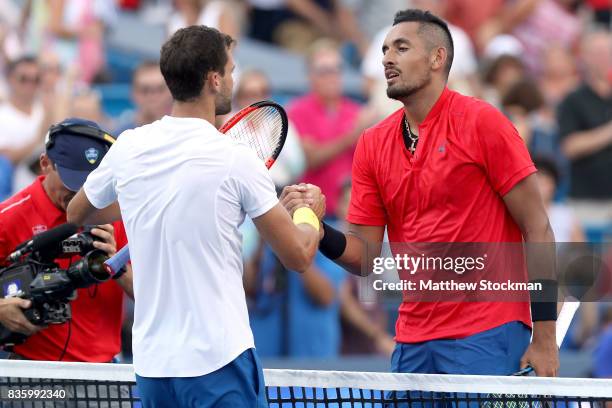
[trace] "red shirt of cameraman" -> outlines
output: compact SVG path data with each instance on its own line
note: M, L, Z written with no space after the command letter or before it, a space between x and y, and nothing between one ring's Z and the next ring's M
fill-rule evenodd
M123 313L123 289L113 280L84 289L78 289L77 299L71 302L72 312L71 323L51 326L31 336L22 344L14 347L14 352L28 359L37 360L58 360L66 347L63 361L108 362L121 351L120 335ZM1 264L17 245L37 234L53 228L66 222L66 214L55 206L44 190L42 183L45 176L41 176L32 184L4 202L0 204L0 262ZM117 249L122 247L128 242L121 221L114 224ZM57 262L62 269L68 267L70 260L62 259ZM73 257L72 262L76 261L79 257Z

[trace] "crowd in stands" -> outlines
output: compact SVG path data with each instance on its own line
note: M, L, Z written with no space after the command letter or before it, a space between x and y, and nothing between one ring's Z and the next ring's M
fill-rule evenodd
M237 38L250 38L303 56L310 87L301 95L292 95L286 106L291 124L287 145L272 172L277 187L301 181L319 185L327 198L327 212L331 221L342 227L350 193L351 162L354 146L362 131L398 108L397 102L386 98L381 46L396 10L413 7L429 10L447 20L454 40L455 54L448 87L485 100L502 110L513 122L526 143L538 168L541 187L556 239L561 242L609 241L612 234L612 5L606 0L115 0L0 0L0 200L30 183L36 177L38 160L49 125L70 116L93 120L118 137L124 130L153 122L169 113L172 100L155 59L139 61L132 77L130 99L133 109L109 117L96 84L113 83L112 66L107 62L105 41L121 13L142 14L162 11L166 33L194 24L210 25ZM343 354L390 353L393 348L390 326L392 319L384 302L361 302L359 281L319 254L307 274L288 273L260 239L248 219L244 226L245 286L258 353L264 357L336 357ZM593 375L612 377L612 302L583 304L565 347L594 350ZM234 110L283 92L272 88L268 76L256 66L243 66L239 58ZM343 92L343 76L348 69L360 71L364 88L358 98L350 98Z

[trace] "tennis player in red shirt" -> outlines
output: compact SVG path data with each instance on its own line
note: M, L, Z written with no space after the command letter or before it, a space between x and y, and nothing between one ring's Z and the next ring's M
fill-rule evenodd
M325 233L319 248L324 254L355 274L361 274L365 243L381 243L386 226L390 243L429 242L555 242L538 188L533 163L522 140L509 120L490 104L449 90L446 85L453 57L453 43L446 22L428 12L413 9L398 12L382 49L388 96L403 103L404 107L362 134L355 151L352 172L353 190L348 214L349 234L344 234L324 224ZM530 364L539 376L556 376L559 364L555 336L556 302L532 302L531 306L526 302L404 302L400 305L395 338L397 345L392 357L392 372L509 375ZM299 203L316 201L320 198L306 185L287 187L282 194L282 201L290 211ZM552 278L546 284L554 286Z

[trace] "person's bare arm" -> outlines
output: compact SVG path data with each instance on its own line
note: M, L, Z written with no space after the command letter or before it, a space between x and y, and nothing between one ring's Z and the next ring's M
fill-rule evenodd
M5 298L0 300L0 323L9 330L27 335L31 335L44 328L44 326L37 326L33 324L27 319L23 313L23 310L28 309L31 305L31 301L29 300L18 298Z
M122 288L129 297L134 301L133 286L133 271L131 265L127 263L126 268L126 272L120 277L116 281Z
M302 138L302 144L308 169L315 169L324 165L345 151L353 147L356 143L363 131L374 123L378 117L376 110L370 107L365 107L360 112L353 129L343 135L332 141L324 143L320 143L313 141L307 137Z
M333 261L351 273L360 276L365 276L372 272L373 259L380 255L385 226L370 226L353 224L349 224L348 232L344 233L346 240L346 247L342 255ZM280 198L281 204L291 213L301 206L310 206L321 220L325 214L325 197L320 193L320 189L314 185L300 184L301 185L288 186L284 188Z
M116 202L103 209L99 209L93 206L87 197L82 187L70 202L67 209L67 222L77 224L75 225L93 224L91 225L108 224L117 221L121 219L121 213L118 203Z
M318 245L320 233L313 226L306 224L294 224L289 214L282 205L278 204L265 214L253 219L253 221L261 236L271 247L283 265L288 269L294 270L301 273L305 272L310 266L315 255Z
M576 160L597 152L609 146L612 142L612 121L604 125L587 131L582 131L571 133L563 140L561 146L564 153L569 160Z
M307 168L312 170L319 168L335 158L349 148L353 146L358 136L357 132L354 131L335 140L325 143L319 143L306 138L302 140L302 146L306 160Z
M378 322L372 321L364 310L362 306L352 293L350 285L347 283L340 288L341 314L345 321L358 330L375 343L379 353L390 356L395 346L393 339Z
M336 292L331 282L318 267L313 264L301 276L306 292L314 303L322 307L326 307L332 304L336 297Z
M521 181L509 192L503 197L506 207L521 230L526 244L527 262L530 279L536 278L556 280L555 271L555 258L554 235L549 223L548 217L542 200L537 182L537 176L532 174ZM521 360L521 369L530 364L538 376L557 376L559 365L558 352L555 335L556 321L550 321L534 321L533 326L533 334L532 341Z
M360 29L358 20L353 10L346 6L339 4L336 13L340 29L345 40L353 42L356 46L362 59L367 52L369 44L368 39Z
M240 36L240 23L241 17L243 10L239 8L242 7L240 3L229 2L223 5L223 9L219 18L219 31L226 34L230 36L234 39L238 39Z
M72 30L64 25L64 12L66 5L66 0L54 0L50 2L49 22L48 28L51 33L59 37L69 39L77 37L77 32L74 30Z
M286 3L287 8L308 21L325 35L335 37L336 29L335 31L335 26L327 11L321 7L315 2L311 0L287 0Z

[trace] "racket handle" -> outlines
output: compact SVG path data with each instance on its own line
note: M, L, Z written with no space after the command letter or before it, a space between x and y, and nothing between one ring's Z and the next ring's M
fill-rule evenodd
M119 272L130 260L130 254L128 244L120 250L112 257L110 258L104 263L107 270L110 275L113 276Z
M524 376L534 371L533 367L532 367L528 365L528 366L524 368L513 374L511 375L514 376Z

